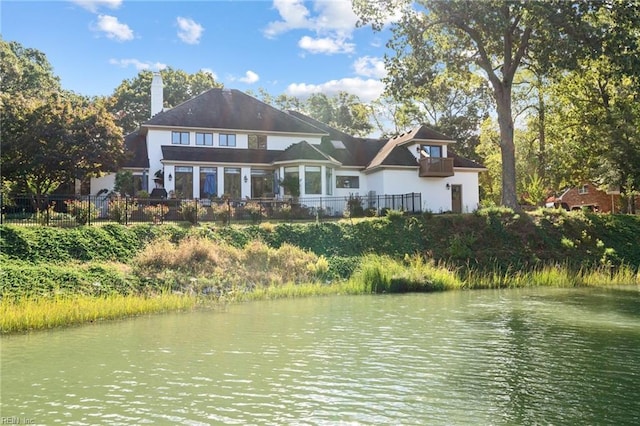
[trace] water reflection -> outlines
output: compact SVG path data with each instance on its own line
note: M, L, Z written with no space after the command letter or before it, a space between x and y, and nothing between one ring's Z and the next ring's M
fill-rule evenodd
M2 339L2 416L26 416L44 424L129 424L133 423L230 424L635 424L640 420L638 364L640 356L639 294L635 289L546 289L460 292L420 295L337 297L252 303L221 310L140 318Z

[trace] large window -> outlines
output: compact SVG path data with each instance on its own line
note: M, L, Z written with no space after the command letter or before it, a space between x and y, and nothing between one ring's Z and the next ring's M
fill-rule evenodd
M263 169L251 169L251 197L256 198L273 197L273 193L274 179L272 170Z
M251 134L249 135L248 136L248 148L251 149L259 149L266 150L267 148L267 136L265 135Z
M299 173L299 169L297 165L292 167L285 167L284 172L284 181L291 183L295 186L297 182L297 190L294 192L297 192L296 196L299 195L299 177L300 179ZM291 190L288 186L284 186L284 194L290 196L292 195Z
M336 188L359 188L359 177L357 176L336 176Z
M236 135L234 134L220 134L219 137L219 146L223 146L234 147L236 146Z
M203 133L197 132L196 135L196 145L211 146L213 146L213 134L211 133Z
M200 199L207 199L218 196L217 185L217 167L200 167Z
M436 145L422 145L421 148L421 154L427 157L436 158L441 158L442 156L442 146Z
M193 198L193 167L175 167L175 194L177 198L185 199L189 199Z
M224 193L229 195L233 199L239 199L241 196L241 168L224 168Z
M326 171L326 177L325 175L326 183L326 195L333 195L333 185L332 181L333 173L333 169L327 166Z
M305 194L319 195L322 193L321 178L321 166L305 166Z
M172 144L185 145L189 145L189 132L183 132L173 131L172 134Z

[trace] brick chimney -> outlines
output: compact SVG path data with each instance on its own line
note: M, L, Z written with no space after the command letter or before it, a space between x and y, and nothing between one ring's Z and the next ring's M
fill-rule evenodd
M151 117L162 111L163 107L163 83L162 78L160 72L154 72L151 85Z

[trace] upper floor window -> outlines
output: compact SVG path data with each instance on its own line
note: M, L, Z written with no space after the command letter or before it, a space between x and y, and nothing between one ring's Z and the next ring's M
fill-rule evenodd
M235 147L236 145L236 135L234 134L220 134L219 137L219 146L224 146Z
M211 133L203 133L197 132L196 135L196 145L213 146L213 134Z
M265 135L251 134L249 135L248 136L248 148L251 149L263 149L263 150L267 149L267 136Z
M584 185L578 189L579 194L584 195L584 194L588 194L588 185Z
M421 156L424 156L434 158L441 158L442 156L442 146L436 145L421 145Z
M189 132L183 132L173 131L172 134L172 144L187 145L189 145Z

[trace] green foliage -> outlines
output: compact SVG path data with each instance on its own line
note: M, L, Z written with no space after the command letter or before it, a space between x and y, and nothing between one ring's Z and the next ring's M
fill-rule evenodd
M196 224L205 217L207 212L206 208L199 205L198 201L194 200L181 201L179 208L178 209L178 213L182 219L194 225Z
M247 202L243 207L243 212L248 215L252 222L253 223L257 223L266 216L266 211L265 213L263 206L256 202Z
M71 216L75 218L76 222L81 225L85 225L91 220L95 220L98 216L98 212L95 204L87 200L66 200L65 203L68 212Z
M118 197L111 199L108 204L108 218L120 224L126 224L130 219L133 213L138 207L136 202L132 199L125 197Z
M299 178L290 174L285 176L280 180L279 185L285 189L285 194L291 195L293 197L300 197L300 183Z
M122 196L134 196L134 186L133 173L128 170L121 170L116 173L115 178L114 191L118 193Z
M161 223L164 218L165 218L169 211L169 206L162 204L156 204L154 205L150 205L144 206L143 210L144 214L154 222L154 224Z
M219 204L215 203L211 206L214 218L218 220L224 224L229 224L231 218L235 213L235 208L231 206L228 200L224 202Z
M363 201L361 196L350 194L346 204L344 215L345 217L350 218L359 217L363 217L364 215Z

